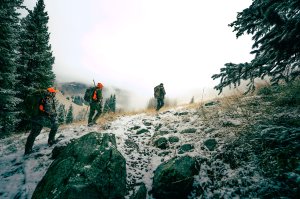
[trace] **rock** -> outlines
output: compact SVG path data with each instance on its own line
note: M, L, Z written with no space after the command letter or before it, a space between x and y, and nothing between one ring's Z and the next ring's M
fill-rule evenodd
M38 184L33 194L32 199L49 198L59 198L63 199L68 198L107 198L111 199L116 198L123 198L126 194L126 163L125 159L119 151L117 150L115 136L112 134L103 134L95 132L91 132L66 146L66 147L57 157L50 166L44 177L42 179Z
M194 147L192 144L185 144L183 145L179 148L178 154L182 154L186 152L190 151L195 148Z
M60 153L67 147L65 146L55 146L53 150L52 149L52 154L51 159L53 159L57 158Z
M145 126L152 126L152 123L145 120L142 121Z
M226 119L221 121L223 127L234 127L242 125L241 124L241 122L237 120L230 119Z
M197 163L196 159L188 156L185 156L171 159L167 162L163 163L154 171L153 186L152 193L155 199L171 199L178 198L183 199L187 198L193 187L193 183L194 179L193 176L197 174L199 166Z
M213 101L206 103L203 105L208 107L209 106L213 106L219 104L219 102L217 101Z
M173 114L177 116L188 115L189 112L178 112L180 113L176 112L177 113Z
M188 133L194 133L198 130L194 128L187 128L189 129L185 129L180 132L181 134Z
M155 141L154 144L155 146L161 149L165 149L168 148L168 142L167 138L163 137L161 137Z
M146 187L144 183L142 183L138 189L136 193L131 196L130 199L146 199L147 195L147 191Z
M171 151L164 151L160 153L157 155L161 157L164 156L165 156L171 153Z
M212 151L214 150L217 144L217 141L213 138L209 139L208 139L205 141L204 142L205 147L209 150Z
M165 127L164 129L162 129L154 133L153 137L166 135L170 133Z
M179 138L176 136L170 136L168 139L169 142L172 143L179 142Z
M205 128L204 131L206 133L210 133L216 130L215 128Z
M136 130L142 127L138 126L135 126L133 127L132 127L128 130Z
M139 148L138 144L136 144L133 140L129 139L127 139L125 140L125 144L128 148L132 148L137 150L138 152Z
M142 134L150 131L147 129L143 129L145 128L138 130L136 134Z
M159 124L155 126L155 131L158 131L162 126L162 124L160 122Z

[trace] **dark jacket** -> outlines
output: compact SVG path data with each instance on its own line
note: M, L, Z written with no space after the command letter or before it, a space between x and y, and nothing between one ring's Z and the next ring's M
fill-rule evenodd
M40 110L41 115L52 116L56 116L56 112L55 101L53 96L46 96L41 100L39 108Z
M164 97L166 94L165 90L163 86L164 85L159 85L155 87L154 90L154 97L158 99L164 99Z

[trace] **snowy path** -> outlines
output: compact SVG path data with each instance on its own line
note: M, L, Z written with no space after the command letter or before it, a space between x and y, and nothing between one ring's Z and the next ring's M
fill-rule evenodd
M209 198L216 194L220 194L224 196L229 196L234 195L233 185L237 189L247 189L248 186L240 188L241 184L230 183L238 181L241 177L241 173L252 173L246 181L255 189L256 183L262 179L256 171L255 167L238 168L233 170L226 164L219 159L214 159L215 154L222 153L224 143L234 137L238 126L242 125L242 122L231 119L232 127L222 127L226 121L229 121L226 115L220 115L221 112L211 111L211 120L206 119L209 115L208 109L204 118L194 109L176 108L176 109L165 111L158 114L142 114L127 116L120 116L113 121L105 123L105 125L96 125L92 127L81 125L66 126L58 130L57 137L60 141L52 147L47 147L47 141L49 129L44 129L36 140L33 148L34 152L27 157L23 156L26 139L28 135L17 135L4 139L0 140L0 198L6 199L15 198L31 198L35 188L46 172L53 160L51 159L52 151L55 146L67 145L72 139L76 139L90 132L110 133L115 135L117 144L117 148L126 159L127 179L127 186L130 191L142 183L144 183L149 192L152 188L152 179L156 168L162 163L174 157L186 155L200 157L207 160L201 166L201 171L198 176L195 176L195 182L197 186L201 186L204 191L204 198ZM154 146L154 141L161 137L169 139L172 135L178 137L178 142L168 142L168 147L165 149L161 149ZM218 143L214 151L207 150L204 146L204 141L210 138L215 139ZM182 154L179 153L180 147L187 144L193 145L193 149ZM211 176L210 173L216 173L216 176ZM151 194L146 197L152 199ZM129 199L130 192L126 199ZM218 181L213 179L218 177ZM217 117L212 114L218 114Z
M49 129L44 128L35 141L32 154L24 157L24 147L28 134L20 135L16 135L12 137L0 140L0 183L0 197L4 199L9 198L31 198L37 184L42 178L53 160L51 159L52 151L55 146L65 145L73 139L76 139L92 131L115 134L118 148L127 161L127 178L128 188L132 188L142 182L144 182L148 190L151 190L153 173L159 164L168 159L176 155L176 149L175 145L169 148L170 153L167 155L158 155L164 151L153 146L153 136L159 127L161 131L173 131L178 137L182 137L180 142L184 143L191 140L196 141L188 136L183 137L174 130L183 129L190 125L190 121L194 118L185 120L173 114L177 111L167 111L158 115L149 115L143 114L121 117L114 121L102 126L96 125L92 127L87 127L86 125L72 126L66 126L59 130L56 137L61 141L51 147L47 147L47 142Z

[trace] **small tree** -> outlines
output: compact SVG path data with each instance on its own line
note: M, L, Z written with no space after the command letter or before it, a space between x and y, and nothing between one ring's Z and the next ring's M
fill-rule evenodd
M115 95L111 95L109 99L109 108L110 112L114 112L115 114L116 108L116 96Z
M104 105L103 110L103 114L108 113L110 110L109 103L109 99L106 99Z
M111 95L109 99L108 97L105 101L103 109L103 113L115 112L116 110L116 97L115 95Z
M72 96L72 99L73 103L78 104L76 105L82 106L84 102L83 98L79 96Z
M68 110L68 112L66 118L66 124L68 124L72 123L74 118L73 113L73 107L71 104Z
M59 124L63 124L64 123L66 118L65 117L66 111L65 110L65 106L62 104L61 104L58 109L58 122Z

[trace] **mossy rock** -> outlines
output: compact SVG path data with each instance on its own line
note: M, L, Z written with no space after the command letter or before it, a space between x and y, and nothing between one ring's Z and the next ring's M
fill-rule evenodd
M170 143L174 143L179 142L179 138L176 136L170 136L168 139L168 140Z
M174 158L166 162L161 164L154 172L153 185L152 193L155 199L166 199L183 198L181 199L187 198L193 187L194 175L198 174L199 170L198 171L199 165L195 158L187 156L180 157Z
M194 133L198 130L195 128L189 128L185 129L180 132L181 134L190 133Z
M164 149L168 148L168 142L167 138L163 137L161 137L154 141L154 144L157 148Z
M125 159L119 151L118 152L114 134L103 134L95 132L92 132L67 145L65 149L60 153L50 166L45 175L38 184L33 194L32 199L49 198L59 198L63 199L76 198L89 198L93 199L100 198L123 198L126 194L126 163Z
M188 152L194 149L194 146L191 144L186 144L182 145L179 149L178 154L182 154L186 152Z

